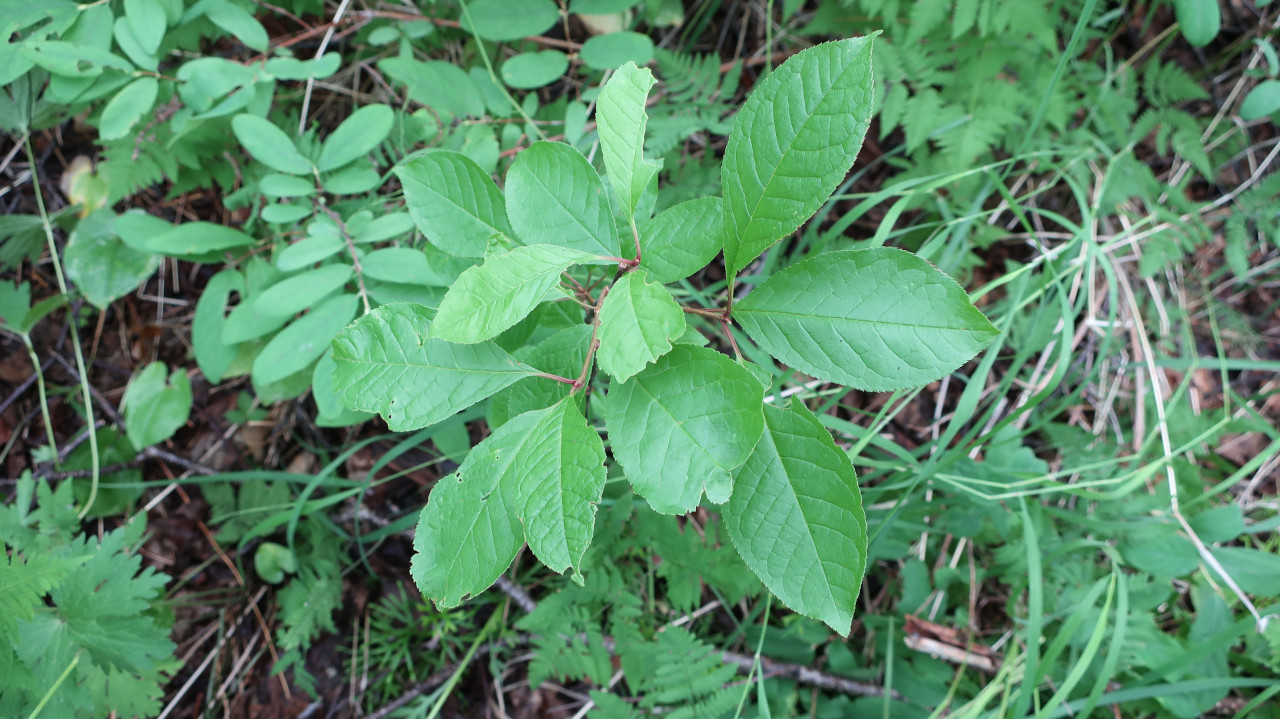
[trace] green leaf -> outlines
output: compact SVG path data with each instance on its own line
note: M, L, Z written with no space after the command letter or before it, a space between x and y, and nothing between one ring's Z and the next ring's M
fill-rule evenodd
M395 112L389 107L380 103L363 107L355 111L334 130L324 142L316 166L322 173L337 169L369 153L388 137L394 124Z
M277 79L298 81L302 80L327 78L337 72L341 65L342 56L338 53L329 53L320 57L309 60L301 60L291 57L274 57L266 61L263 67L264 71Z
M267 52L269 41L268 34L260 22L244 9L226 0L208 5L204 15L221 29L233 35L246 46L258 52Z
M763 387L748 370L714 350L679 344L657 362L628 381L612 383L604 404L612 450L635 490L659 513L683 514L696 508L704 491L711 502L722 503L729 499L732 486L731 471L746 461L763 430Z
M159 85L157 79L150 77L142 77L130 83L114 95L104 108L99 123L100 137L105 140L119 139L126 136L142 116L151 112L157 98Z
M1242 120L1251 121L1280 112L1280 81L1274 80L1268 80L1259 83L1249 92L1241 103L1239 109L1239 114Z
M241 145L256 159L274 170L294 175L309 176L313 173L312 163L299 153L293 142L285 132L268 120L259 116L245 113L235 116L231 122L233 131Z
M222 337L223 329L226 319L226 306L231 292L243 293L245 289L243 276L237 270L225 269L214 275L209 281L200 295L193 318L191 337L196 360L201 370L211 384L220 382L238 353L238 346L224 342Z
M614 283L600 310L598 335L600 343L597 356L601 369L618 381L625 381L671 349L673 340L681 336L685 330L684 312L671 295L661 284L648 282L644 271L637 270L624 276Z
M316 419L317 426L326 427L346 427L369 420L373 415L348 409L342 405L338 392L334 384L334 374L336 370L331 349L323 354L317 362L312 377L312 397L316 405L318 415Z
M468 4L469 16L474 22L474 29L480 37L495 42L507 42L541 34L552 28L560 17L558 5L551 0L523 0L515 4L507 0L477 0ZM462 25L467 31L473 28L464 18Z
M357 244L371 243L394 239L412 232L415 226L411 217L407 212L392 212L386 214L382 214L369 222L357 231L353 231L352 241Z
M269 223L291 225L296 223L312 215L312 210L310 206L304 203L289 204L285 203L277 203L264 206L259 214L262 220Z
M325 266L295 275L273 285L253 299L254 307L260 315L268 317L289 317L305 309L343 287L353 274L353 267L342 262Z
M628 63L640 66L645 65L653 60L655 50L653 42L646 34L630 31L623 31L590 37L583 45L579 53L579 60L595 70L605 70L619 68Z
M308 178L278 173L273 173L265 176L259 181L259 189L264 196L278 198L307 197L316 194L316 189L314 181Z
M832 252L817 255L775 274L733 307L733 316L762 348L784 363L814 377L869 391L887 391L924 384L941 378L973 357L999 333L971 303L962 287L927 262L905 251L887 248L865 250Z
M581 560L592 538L596 506L601 498L606 478L604 446L599 434L586 421L573 398L566 398L549 408L519 415L495 432L506 438L509 467L503 489L510 497L509 504L521 521L531 550L543 564L560 573L571 567L579 573Z
M460 153L441 150L431 150L405 161L393 170L402 184L409 213L420 231L439 248L453 255L469 257L483 257L490 237L495 234L512 235L502 194L490 176L471 159Z
M181 369L174 370L166 383L166 365L161 362L155 362L142 369L129 384L122 402L123 415L127 426L127 436L135 448L140 450L167 439L187 422L192 404L192 393L189 379Z
M325 190L335 195L351 195L365 193L378 187L382 179L380 174L370 166L364 166L357 164L328 175L322 178L322 183Z
M510 437L500 429L469 452L458 472L437 482L420 516L414 538L414 553L409 572L423 595L430 598L441 608L449 608L486 589L508 568L523 544L523 529L510 502L509 494L499 485L511 460L508 452L505 467L501 461L504 447L499 445Z
M507 212L516 235L528 245L556 245L612 257L619 256L619 242L604 186L597 172L577 150L563 143L540 141L519 153L509 169L506 180Z
M167 25L167 18L163 6L159 0L124 0L124 11L133 37L147 54L155 55L163 39Z
M796 400L787 410L768 405L764 407L766 429L748 460L734 472L733 494L721 513L725 528L742 558L780 600L801 614L822 620L843 637L849 634L867 558L868 540L866 521L853 467L846 452L837 447L818 419Z
M564 53L557 50L543 50L535 52L527 52L516 55L505 61L500 69L504 83L513 88L528 90L540 88L553 82L563 76L568 69L569 63L568 57Z
M127 17L121 16L116 18L113 24L113 33L116 43L127 57L131 61L143 69L155 71L159 65L158 59L154 53L148 52L134 36Z
M357 320L334 340L335 383L347 408L381 414L393 431L406 431L428 426L447 418L522 378L536 374L536 370L519 363L494 344L457 345L429 337L431 311L419 305L395 304L381 307Z
M157 233L141 243L141 249L152 252L173 256L182 256L204 254L256 244L256 239L245 233L229 227L201 221L195 221L172 226L165 232Z
M647 117L645 104L654 80L651 70L638 68L634 63L627 63L618 70L600 92L597 107L597 122L605 166L616 193L626 206L627 216L633 214L643 192L659 169L659 165L644 160L643 147Z
M641 266L657 281L664 284L680 280L700 270L713 260L723 245L724 229L723 201L719 198L706 197L680 203L660 213L640 229L640 241L642 253Z
M352 294L344 294L329 298L300 318L291 323L269 341L256 357L252 366L252 378L255 384L265 385L282 380L308 367L328 349L333 339L355 317L359 304L359 298Z
M406 56L384 58L378 62L378 68L391 77L394 81L405 84L409 98L433 109L444 123L451 122L455 116L481 117L486 113L482 95L475 82L464 70L449 62L441 61L418 61Z
M1273 552L1246 547L1232 546L1212 548L1212 553L1246 594L1258 597L1273 597L1280 594L1280 557ZM1219 578L1215 572L1205 569L1216 582Z
M444 297L432 328L432 336L455 343L470 344L490 339L514 325L531 312L559 282L560 274L570 266L584 263L605 264L609 262L591 253L552 245L530 245L489 256L482 265L472 267L463 272Z
M90 78L100 76L106 68L112 68L126 72L132 72L134 68L128 61L106 50L92 46L63 41L45 40L29 40L21 44L22 53L28 60L55 75L72 78Z
M517 353L518 359L536 370L564 377L576 377L585 363L591 339L591 325L579 324L555 333L535 346L526 348L522 353ZM522 380L494 394L489 404L489 422L492 427L502 426L511 418L529 411L543 409L554 404L570 394L571 387L563 382L549 381L542 377L530 377Z
M726 217L725 254L728 270L735 274L778 240L794 231L818 210L846 175L858 153L869 124L873 101L870 36L822 44L794 55L756 86L735 119L721 167Z
M595 504L600 501L605 481L603 442L568 397L551 407L520 415L495 431L469 453L455 476L439 481L421 515L415 539L411 573L423 593L445 609L489 587L508 567L526 536L536 557L559 573L571 567L577 571L594 529Z
M1204 47L1218 35L1221 23L1221 13L1218 0L1173 0L1176 15L1182 34L1189 44L1196 47Z
M361 270L366 277L387 282L437 285L436 274L431 267L426 256L421 250L404 247L394 247L375 250L361 260Z
M113 230L115 215L105 208L88 215L73 231L65 249L64 260L67 274L92 305L104 310L115 300L133 291L157 270L160 258L152 254L135 250L120 240Z

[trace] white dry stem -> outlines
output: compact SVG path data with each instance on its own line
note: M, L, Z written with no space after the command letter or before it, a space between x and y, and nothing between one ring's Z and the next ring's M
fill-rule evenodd
M327 31L323 37L314 59L319 60L325 53L338 25L350 4L350 0L342 0ZM301 136L305 131L307 118L309 113L309 107L315 83L315 77L308 77L300 116L298 132Z
M1255 619L1257 631L1261 633L1274 615L1262 616L1251 600L1190 525L1180 508L1179 489L1173 462L1173 450L1166 419L1164 401L1169 391L1166 377L1158 369L1137 301L1126 274L1119 270L1116 274L1120 286L1133 312L1133 321L1138 329L1136 333L1151 382L1158 429L1165 458L1165 470L1170 498L1170 511L1196 549L1202 561L1218 575Z

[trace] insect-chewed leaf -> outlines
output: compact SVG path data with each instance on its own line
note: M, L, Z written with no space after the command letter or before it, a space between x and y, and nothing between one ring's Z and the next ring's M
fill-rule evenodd
M816 212L844 178L855 159L869 125L873 99L871 55L871 36L821 44L794 55L759 84L737 114L725 153L721 172L726 213L725 260L730 272L738 272L772 244L792 232Z
M420 231L436 246L453 255L468 257L483 257L490 237L496 234L512 235L507 219L503 195L489 175L474 161L460 153L442 150L431 150L405 161L394 170L402 185L410 215Z
M764 409L766 428L750 457L734 473L733 494L722 512L725 527L739 554L775 595L794 610L823 621L843 636L848 636L867 558L868 540L866 519L849 455L835 445L826 428L801 404L795 401L788 410L766 405Z
M778 360L815 377L869 391L887 391L929 383L960 367L999 334L954 280L913 254L894 248L822 253L775 274L734 306L733 315L755 341Z
M411 573L423 592L443 607L450 607L491 585L506 570L525 538L536 556L554 571L576 570L594 531L595 506L601 498L605 481L603 444L597 432L589 426L571 398L565 398L551 407L522 414L501 427L470 452L455 476L439 482L420 518Z
M655 511L670 514L686 513L696 508L704 491L711 502L722 503L728 499L732 488L731 471L745 461L763 432L763 386L746 369L715 350L679 344L655 363L628 381L612 383L604 404L612 449L635 490L646 498Z
M349 409L380 413L393 431L407 431L428 426L447 418L522 378L536 374L535 370L519 363L492 342L469 345L457 345L429 337L431 309L411 304L391 304L378 308L350 325L333 341L334 380L343 402Z
M483 264L468 269L459 276L442 301L432 328L433 336L452 342L468 344L488 340L514 325L530 313L558 283L560 274L569 267L576 264L609 262L591 253L553 245L534 245L515 248L488 256Z

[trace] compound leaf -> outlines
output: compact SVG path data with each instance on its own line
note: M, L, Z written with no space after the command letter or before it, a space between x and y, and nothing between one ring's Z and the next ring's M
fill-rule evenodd
M392 304L381 307L362 317L341 333L333 342L334 382L345 405L350 409L380 413L393 431L407 431L428 426L445 419L524 377L536 374L534 369L520 364L493 343L457 345L429 337L431 309L411 304Z
M775 274L734 306L733 315L755 342L780 361L814 377L869 391L886 391L924 384L939 379L973 357L999 333L973 304L959 284L918 256L893 248L822 253Z
M338 169L369 153L388 137L394 123L394 111L388 106L381 104L373 104L358 109L342 122L324 142L317 163L317 168L323 172Z
M571 265L602 261L599 257L590 253L553 245L533 245L514 248L503 253L490 255L482 265L469 268L461 274L442 300L432 328L432 336L451 342L469 344L488 340L514 325L530 313L558 283L560 274Z
M530 245L550 244L605 256L618 257L619 241L603 184L597 172L577 150L563 143L540 141L519 153L507 174L508 215L512 226L521 240Z
M724 233L724 212L721 198L707 197L680 203L660 213L642 227L640 233L642 265L654 280L664 284L677 281L693 274L708 264L722 248Z
M659 169L659 165L646 161L643 156L643 147L647 117L645 105L649 92L655 82L651 70L638 68L635 63L629 62L617 70L602 90L597 105L597 121L604 162L608 175L617 195L626 205L626 215L632 215L645 188Z
M644 272L637 270L624 276L613 285L600 310L599 319L599 335L600 345L597 355L601 369L619 381L625 381L671 349L673 341L685 332L684 312L671 295L661 284L648 282Z
M867 558L868 542L866 519L849 455L835 445L827 430L800 402L793 402L789 409L764 406L765 432L747 461L734 472L733 494L721 513L725 527L739 554L772 592L795 611L822 620L843 636L848 636Z
M721 171L726 215L725 256L729 272L736 273L778 240L791 233L817 211L845 177L860 148L871 118L873 91L870 36L821 44L796 54L766 78L753 91L734 120Z
M483 257L491 236L497 234L512 235L503 196L490 176L474 161L461 153L443 150L431 150L405 161L394 170L402 185L410 215L420 231L435 245L449 254L467 257Z
M678 515L696 508L704 491L711 502L722 503L729 499L732 486L731 471L745 461L763 432L763 386L748 370L715 350L678 344L669 353L628 381L612 383L604 404L613 454L623 467L634 489L658 512Z
M247 113L238 115L232 119L232 129L238 140L254 158L273 169L287 174L307 176L311 175L313 170L311 162L299 153L294 143L285 132L267 119Z

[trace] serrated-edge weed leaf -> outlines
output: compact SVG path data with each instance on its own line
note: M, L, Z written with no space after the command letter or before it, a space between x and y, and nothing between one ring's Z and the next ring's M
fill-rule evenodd
M684 514L696 508L704 492L712 503L723 503L729 498L732 486L731 471L745 461L763 432L763 387L748 370L717 351L679 344L657 362L628 381L611 384L605 403L606 422L614 455L621 464L634 489L647 499L653 510L668 514Z
M777 359L814 377L869 391L888 391L933 382L967 362L999 333L971 303L966 292L952 279L912 253L890 248L823 253L780 271L735 305L733 315L752 339Z
M333 342L333 358L336 365L335 380L343 401L350 409L380 413L393 431L408 431L428 426L447 418L521 379L536 374L536 370L516 362L509 354L490 342L468 345L457 345L429 337L432 311L422 306L405 303L386 305L359 319L340 334Z
M835 444L826 428L798 400L785 410L768 404L764 409L766 428L750 457L734 473L733 494L721 513L727 532L742 558L779 599L796 611L822 620L843 637L849 634L867 558L868 540L866 520L853 467L848 455Z
M792 56L757 86L736 117L721 167L726 214L725 258L730 273L736 273L780 239L796 230L822 206L846 175L858 153L871 119L873 96L871 57L872 36L819 44Z

